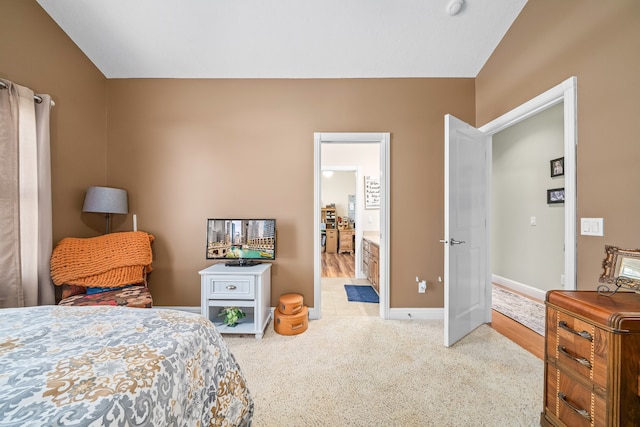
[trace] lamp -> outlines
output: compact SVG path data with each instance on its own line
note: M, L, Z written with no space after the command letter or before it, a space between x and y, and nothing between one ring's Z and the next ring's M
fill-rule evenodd
M82 212L104 213L106 221L106 234L110 233L110 218L111 214L128 214L127 191L122 189L108 187L92 186L87 189Z

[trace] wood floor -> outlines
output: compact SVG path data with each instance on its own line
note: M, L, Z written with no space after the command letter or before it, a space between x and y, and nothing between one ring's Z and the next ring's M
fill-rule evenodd
M336 253L331 253L321 252L321 268L322 272L321 277L326 278L351 278L356 277L355 266L355 255L348 253L344 253L340 254Z
M491 327L498 332L511 340L544 361L544 337L532 330L524 326L518 322L492 309L492 320Z
M518 322L492 309L492 328L541 359L544 359L544 337L532 330L524 326ZM508 289L498 284L494 283L492 285L496 287L506 289L510 291L543 304L545 302L512 289Z

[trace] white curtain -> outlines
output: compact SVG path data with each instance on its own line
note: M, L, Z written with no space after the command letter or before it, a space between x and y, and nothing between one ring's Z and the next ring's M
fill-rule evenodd
M41 103L35 102L33 90L0 78L0 133L0 308L55 304L54 288L51 281L49 263L52 247L51 178L49 128L49 114L52 103L49 95L40 95Z

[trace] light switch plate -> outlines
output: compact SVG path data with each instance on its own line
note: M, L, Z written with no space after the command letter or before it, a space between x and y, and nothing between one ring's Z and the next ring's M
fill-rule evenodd
M581 218L581 235L594 236L604 236L603 229L603 218Z

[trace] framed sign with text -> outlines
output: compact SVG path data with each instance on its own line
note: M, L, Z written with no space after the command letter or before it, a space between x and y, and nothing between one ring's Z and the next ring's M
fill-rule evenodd
M380 182L379 177L366 176L364 177L365 185L365 209L380 209Z

